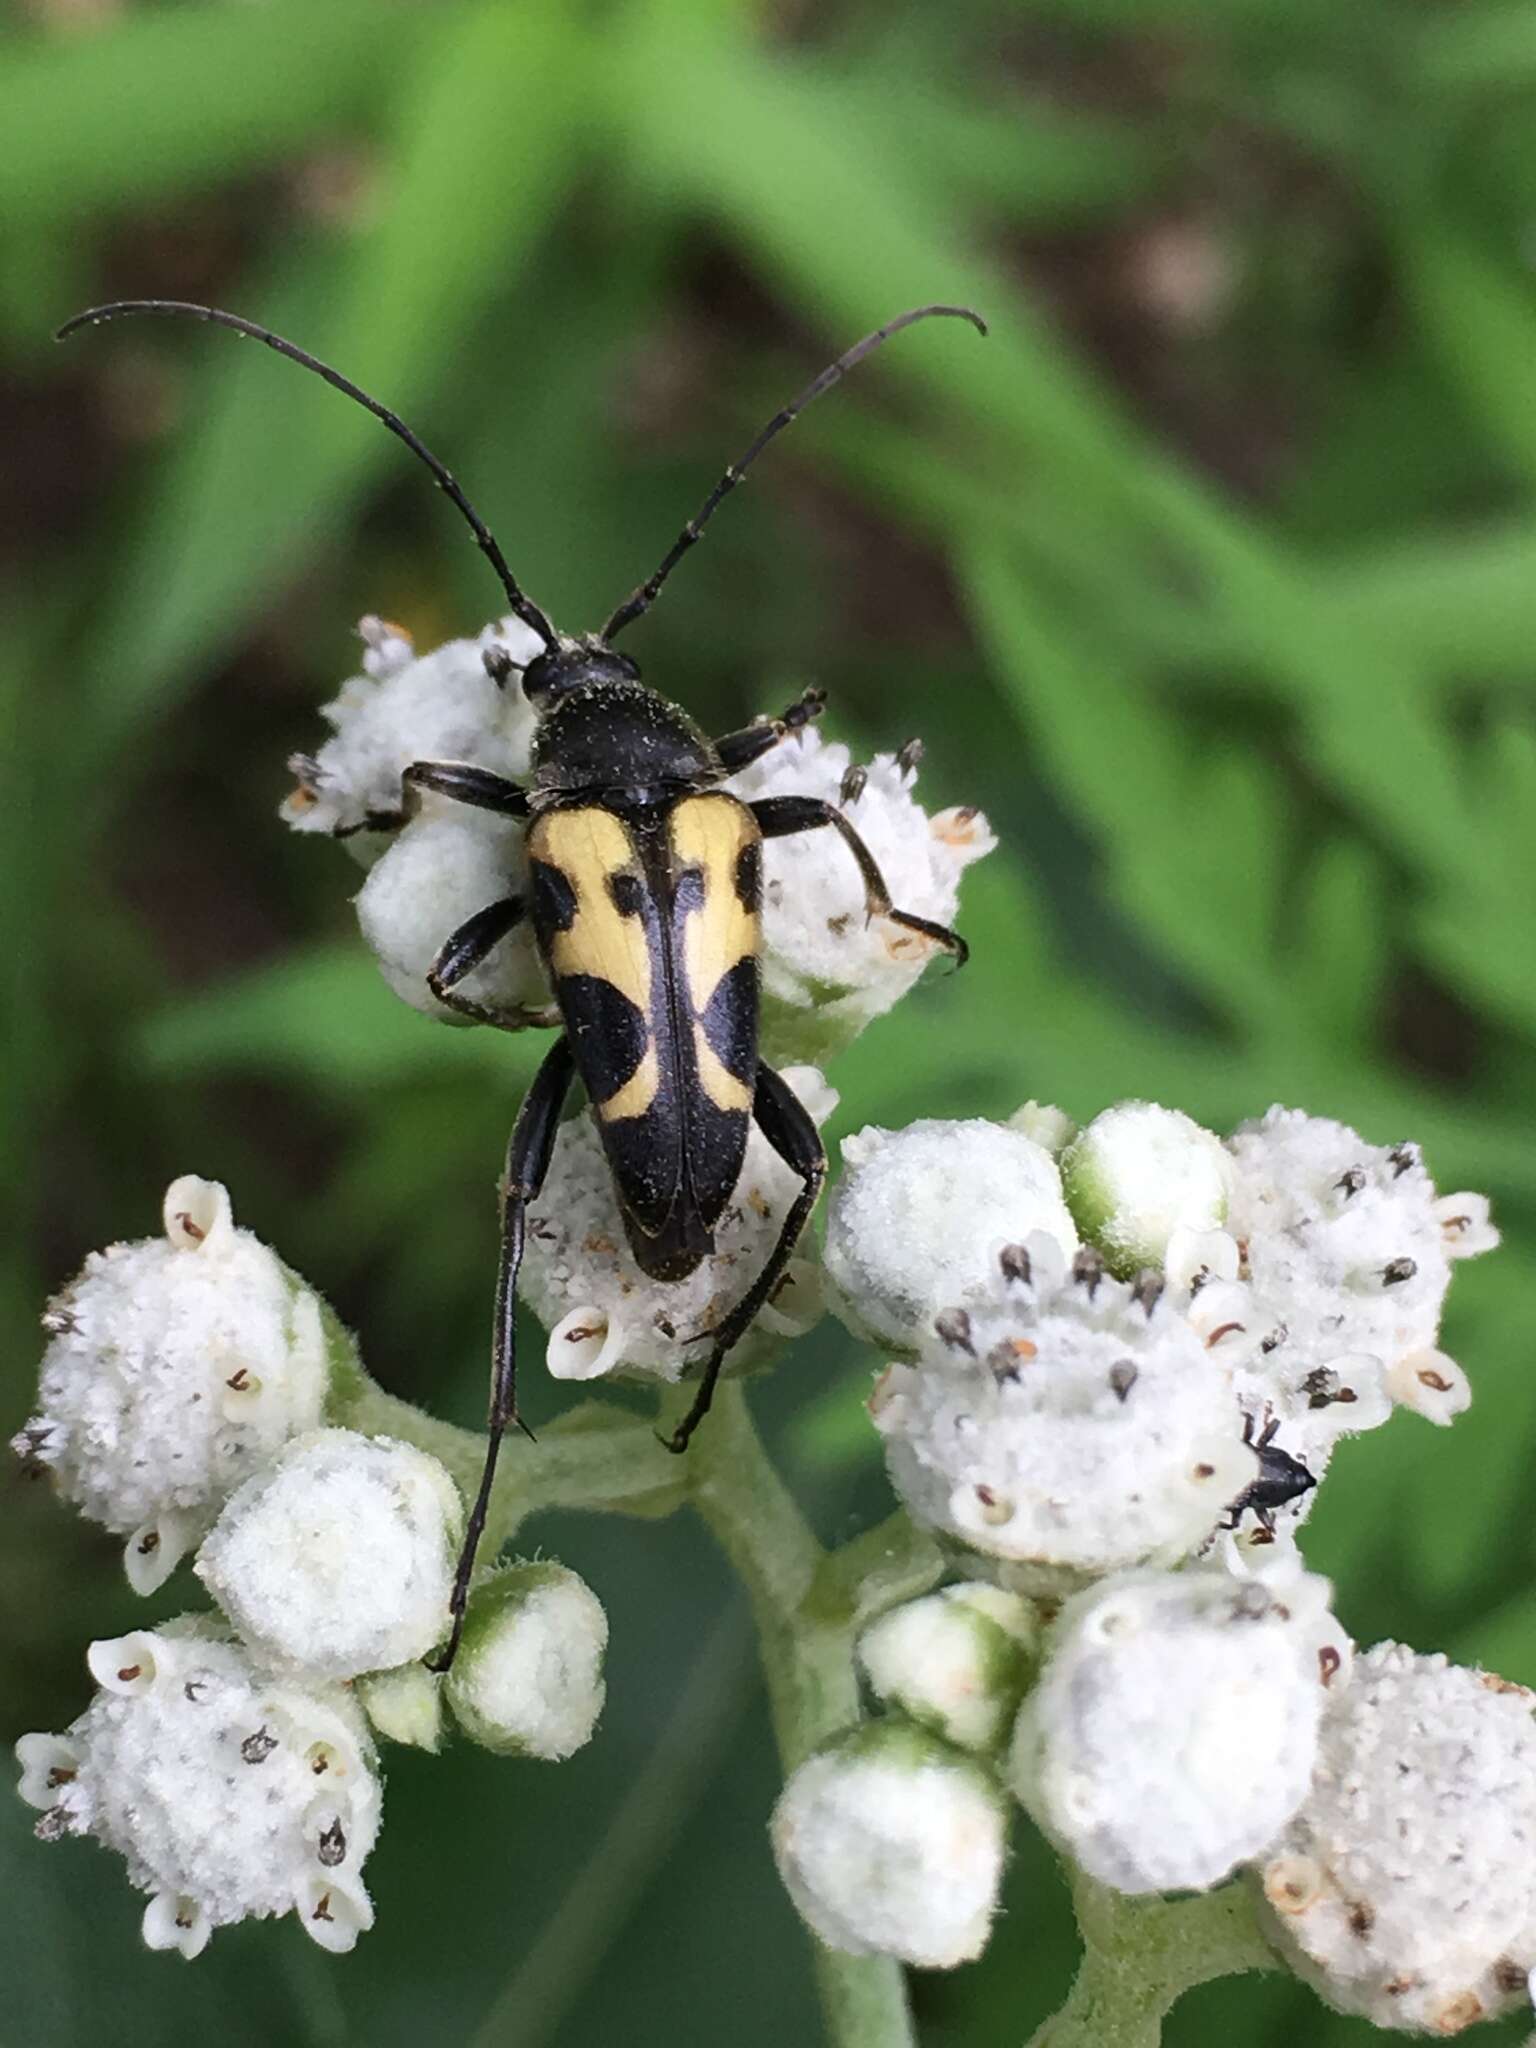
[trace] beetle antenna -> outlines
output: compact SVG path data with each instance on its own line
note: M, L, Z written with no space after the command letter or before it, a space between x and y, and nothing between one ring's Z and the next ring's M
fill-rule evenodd
M317 375L369 411L429 469L439 487L460 512L502 584L511 611L537 634L549 653L557 648L557 635L547 616L519 587L493 535L473 507L453 475L400 418L335 369L271 331L226 311L188 302L153 299L116 302L87 309L62 324L54 338L61 341L80 328L127 316L150 315L186 316L225 327L256 340Z
M689 521L652 576L636 588L612 614L600 636L607 643L649 609L674 568L699 538L720 502L740 483L757 456L811 403L893 335L918 322L934 316L966 319L984 337L989 329L981 316L969 307L930 305L908 310L857 342L824 370L762 429L741 458L729 466L695 517Z

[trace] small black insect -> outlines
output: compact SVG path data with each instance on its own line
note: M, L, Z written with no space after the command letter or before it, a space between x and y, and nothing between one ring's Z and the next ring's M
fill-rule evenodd
M761 840L829 827L840 835L862 876L867 911L927 936L963 962L965 943L945 928L895 908L875 860L840 808L815 798L782 795L745 805L719 785L820 714L821 693L809 692L783 713L712 741L684 711L641 683L637 664L611 643L650 608L668 577L759 454L807 405L896 332L930 316L961 317L986 334L983 320L967 308L936 305L909 310L848 349L767 424L716 485L656 568L593 634L562 635L516 582L495 540L451 474L402 420L337 371L270 331L219 309L176 301L136 300L95 307L72 318L58 334L132 315L190 316L253 338L319 376L368 410L421 460L466 521L501 582L510 608L543 645L521 678L538 720L530 788L466 763L416 761L403 771L400 813L369 824L401 824L422 789L528 823L529 891L493 901L447 936L426 979L439 1000L478 1021L514 1030L529 1021L470 1000L457 987L520 922L530 921L555 994L561 1028L524 1101L507 1150L493 1332L492 1385L485 1464L455 1576L450 1637L438 1668L452 1663L502 1437L516 1415L514 1302L529 1207L541 1193L567 1092L578 1077L592 1102L634 1259L657 1281L684 1279L705 1259L740 1172L751 1121L802 1181L772 1252L755 1280L712 1331L696 1400L667 1445L681 1453L708 1408L724 1360L776 1289L820 1192L826 1164L816 1126L784 1080L758 1056ZM505 687L516 666L504 648L485 654L490 676Z
M1317 1481L1305 1465L1273 1444L1280 1420L1269 1415L1262 1431L1255 1440L1253 1416L1244 1413L1243 1441L1258 1453L1259 1473L1229 1505L1223 1528L1237 1530L1245 1512L1252 1511L1264 1531L1272 1537L1275 1530L1274 1513L1316 1486Z

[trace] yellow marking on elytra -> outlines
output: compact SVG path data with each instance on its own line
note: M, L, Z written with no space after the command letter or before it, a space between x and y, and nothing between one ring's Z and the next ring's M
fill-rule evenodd
M593 806L549 812L535 822L529 836L529 855L561 870L576 896L576 909L571 929L550 935L550 966L557 979L576 973L608 981L649 1018L652 972L645 922L640 916L623 916L613 901L609 883L624 872L641 875L635 850L621 821L602 808Z
M690 1004L696 1016L703 1016L722 977L759 949L759 922L755 913L742 904L736 888L736 862L744 849L761 838L755 821L743 805L726 795L706 795L684 799L672 810L669 827L675 868L700 870L704 885L703 904L687 914L683 940L683 964ZM730 1077L733 1087L744 1086Z
M725 1066L709 1043L701 1024L694 1022L694 1041L696 1064L700 1083L711 1102L722 1111L749 1111L753 1102L753 1090Z
M653 1105L658 1091L660 1074L657 1052L654 1041L648 1045L642 1060L629 1079L613 1094L597 1105L599 1118L606 1122L644 1115Z

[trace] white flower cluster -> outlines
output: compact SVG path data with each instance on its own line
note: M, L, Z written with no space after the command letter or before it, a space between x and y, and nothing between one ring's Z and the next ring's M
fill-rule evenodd
M361 929L392 989L412 1006L448 1022L466 1021L427 988L426 973L444 940L475 912L526 887L523 825L428 792L404 800L400 775L414 760L462 761L526 783L536 719L519 681L539 642L526 626L511 617L418 657L405 630L371 617L360 622L364 667L322 713L334 732L316 754L293 757L298 784L280 813L294 829L344 838L370 871L356 900ZM773 1061L823 1059L897 1002L938 949L933 940L882 917L868 918L859 867L835 831L817 830L764 843L763 1045ZM796 793L836 803L868 844L898 908L945 926L954 919L961 873L996 844L983 816L960 807L930 816L915 802L913 749L856 768L845 745L827 743L808 725L723 785L745 800ZM458 993L510 1023L553 1023L550 991L526 922L499 942L487 960L458 984ZM500 685L487 672L484 657L491 648L505 651L514 665Z
M828 1216L827 1263L848 1321L897 1343L918 1363L891 1365L870 1401L893 1483L917 1520L1009 1566L1009 1583L1026 1591L1064 1591L1125 1564L1175 1561L1201 1547L1259 1468L1247 1442L1232 1371L1250 1343L1241 1288L1205 1288L1192 1303L1152 1273L1130 1284L1113 1279L1095 1248L1078 1247L1053 1157L1021 1132L979 1122L917 1124L898 1134L865 1132L844 1146L846 1169Z
M165 1192L163 1236L94 1253L78 1276L50 1303L42 1321L50 1339L41 1367L38 1412L13 1442L18 1455L49 1470L61 1494L90 1519L127 1539L124 1565L139 1592L154 1591L205 1533L230 1494L296 1433L315 1427L321 1417L328 1375L321 1303L250 1231L235 1228L227 1193L219 1184L183 1175Z
M582 1113L562 1125L542 1194L530 1210L521 1291L549 1333L545 1358L552 1376L568 1381L630 1376L674 1383L705 1354L700 1342L757 1276L774 1247L788 1209L802 1183L754 1125L735 1195L716 1228L714 1249L687 1278L661 1286L643 1276L629 1248L612 1178L592 1118ZM777 1294L729 1358L731 1372L750 1369L777 1340L802 1334L819 1320L823 1307L820 1275L812 1259L792 1258ZM787 1068L782 1075L819 1125L829 1116L838 1099L815 1068Z
M40 1835L90 1834L125 1856L131 1883L150 1894L142 1929L149 1945L196 1956L218 1925L292 1910L321 1945L346 1950L373 1919L361 1870L379 1826L381 1796L365 1714L382 1736L436 1749L444 1699L466 1735L497 1751L563 1758L589 1738L600 1710L606 1623L597 1600L575 1575L551 1564L494 1573L471 1594L462 1654L445 1686L420 1661L444 1638L464 1514L456 1485L439 1461L407 1443L322 1424L331 1375L325 1312L313 1294L247 1231L236 1231L223 1187L184 1176L166 1193L164 1239L98 1254L49 1310L41 1411L15 1445L92 1518L129 1535L128 1576L141 1591L157 1588L186 1550L227 1620L197 1615L90 1647L98 1697L62 1736L30 1734L18 1744L23 1796L43 1810ZM357 1368L349 1356L342 1391L355 1391Z
M1536 1695L1491 1675L1385 1642L1357 1658L1351 1682L1328 1702L1311 1790L1273 1842L1257 1873L1273 1937L1289 1961L1340 2011L1363 2014L1382 2026L1449 2035L1526 2002L1536 1951Z
M782 1877L805 1918L832 1946L942 1966L977 1954L993 1919L1004 1852L1004 1789L1085 1874L1124 1894L1206 1890L1246 1871L1261 1892L1275 1944L1334 2006L1390 2026L1447 2034L1524 2002L1536 1961L1536 1695L1388 1644L1359 1657L1276 1515L1295 1516L1341 1430L1376 1426L1398 1402L1443 1421L1465 1403L1465 1380L1435 1345L1452 1262L1497 1244L1483 1197L1438 1195L1413 1146L1374 1147L1343 1125L1278 1109L1224 1143L1173 1110L1123 1103L1075 1133L1061 1114L1031 1103L1006 1126L931 1122L850 1139L828 1222L826 1262L837 1313L893 1356L869 1402L894 1485L914 1518L940 1534L965 1581L886 1613L865 1631L858 1657L883 1717L816 1752L786 1786L772 1831ZM1233 1534L1251 1512L1269 1551Z
M763 939L764 1040L770 1057L822 1061L848 1043L912 987L938 948L927 936L866 914L863 884L852 856L831 830L768 839L764 846ZM996 846L985 817L972 807L956 807L928 816L911 793L918 775L913 752L877 754L867 766L855 764L848 748L808 725L737 775L725 786L748 802L791 794L816 798L839 806L869 848L897 907L945 927L954 922L963 870Z

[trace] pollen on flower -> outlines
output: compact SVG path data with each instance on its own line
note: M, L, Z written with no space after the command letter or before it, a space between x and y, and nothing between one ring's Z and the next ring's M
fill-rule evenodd
M919 1339L919 1364L893 1366L883 1377L870 1404L895 1488L916 1520L1008 1564L1007 1583L1027 1592L1070 1592L1090 1577L1141 1562L1172 1563L1207 1542L1229 1504L1258 1473L1256 1454L1244 1441L1232 1367L1246 1354L1246 1317L1225 1312L1210 1331L1196 1329L1179 1298L1155 1273L1129 1285L1109 1278L1095 1252L1080 1250L1069 1269L1057 1240L1039 1232L998 1254L991 1300L937 1316Z
M590 1115L580 1115L562 1125L542 1195L530 1210L523 1273L524 1296L550 1334L545 1356L556 1378L584 1380L625 1374L674 1382L703 1360L706 1335L757 1277L776 1240L801 1181L753 1126L737 1190L715 1231L715 1248L690 1277L661 1285L642 1274L629 1249L611 1174ZM784 1282L730 1358L728 1371L751 1369L779 1339L808 1331L822 1315L820 1273L809 1257L791 1259ZM837 1097L814 1068L788 1068L783 1076L818 1123L835 1107Z
M764 1045L772 1060L824 1060L907 993L937 949L933 941L866 912L864 888L856 863L838 834L828 828L769 840L764 845L763 936ZM848 748L807 726L731 779L725 786L746 801L787 794L819 798L839 806L870 849L897 907L935 923L952 925L958 908L960 878L967 866L993 849L996 841L982 814L970 808L951 809L929 818L912 794L917 768L910 756L882 754L855 771Z
M854 1955L883 1954L926 1968L951 1968L980 1954L995 1910L1005 1847L1005 1804L995 1780L975 1759L901 1717L890 1717L835 1741L802 1763L789 1778L774 1810L770 1833L779 1874L803 1919L828 1946Z
M1329 1692L1311 1791L1254 1872L1273 1938L1286 1958L1338 2010L1367 2016L1380 2026L1449 2035L1528 2001L1527 1975L1536 1961L1536 1726L1531 1693L1480 1672L1386 1642L1358 1657L1348 1686Z
M320 1303L251 1232L235 1228L226 1191L216 1183L184 1175L166 1190L163 1237L116 1245L92 1256L44 1317L51 1336L41 1367L38 1413L16 1440L17 1451L51 1472L61 1493L89 1518L125 1538L125 1568L136 1590L149 1593L164 1581L213 1520L226 1497L292 1435L319 1422L328 1369Z
M1012 1786L1046 1831L1094 1878L1126 1893L1208 1888L1265 1848L1300 1806L1310 1781L1326 1689L1317 1650L1332 1632L1327 1585L1289 1560L1282 1572L1236 1578L1219 1569L1118 1574L1066 1603L1048 1639L1044 1672L1020 1714L1009 1765Z
M929 1338L934 1315L993 1301L1001 1251L1043 1230L1070 1255L1078 1237L1062 1195L1060 1174L1051 1155L1020 1130L978 1119L952 1121L920 1120L896 1132L870 1127L842 1141L844 1170L829 1204L824 1258L836 1310L856 1333L910 1353Z
M310 1682L288 1684L263 1673L205 1617L187 1617L112 1645L93 1645L92 1670L116 1672L123 1657L140 1665L139 1678L107 1685L63 1736L28 1735L17 1746L22 1796L43 1812L38 1831L48 1839L89 1834L124 1857L130 1883L149 1895L142 1930L147 1945L195 1957L215 1929L242 1919L296 1912L309 1933L326 1947L348 1949L373 1917L361 1872L379 1825L380 1793L362 1717L345 1691ZM307 1757L322 1743L336 1763L320 1795ZM310 1910L318 1882L344 1903L317 1921Z
M514 673L501 688L488 675L483 658L487 647L504 647L520 665L539 651L537 637L515 617L488 626L476 639L457 639L418 657L402 630L368 617L358 627L365 646L363 673L350 679L321 714L334 732L314 754L294 757L298 788L284 803L280 813L295 830L344 837L365 865L382 850L390 824L399 822L402 806L401 771L418 759L471 763L516 779L527 772L534 719Z
M231 1497L201 1548L195 1569L246 1642L271 1662L337 1680L401 1665L423 1656L446 1631L453 1564L462 1524L462 1506L451 1478L437 1461L409 1444L327 1428L293 1440L268 1469L254 1475Z

